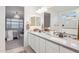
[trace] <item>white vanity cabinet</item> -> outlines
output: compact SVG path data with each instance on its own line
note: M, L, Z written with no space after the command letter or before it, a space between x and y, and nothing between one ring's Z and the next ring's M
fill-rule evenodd
M36 50L36 39L35 35L31 34L32 36L31 40L32 38L32 46L33 50Z
M31 37L30 33L27 34L28 44L31 45Z
M46 40L42 38L40 38L40 53L45 53L45 42Z
M71 50L64 47L60 46L60 53L75 53L75 52Z
M38 36L34 36L34 40L35 38L34 43L35 45L34 48L37 53L41 52L40 51L40 41Z
M59 53L59 45L56 44L52 42L46 40L46 53Z
M75 53L75 52L69 49L58 44L54 42L52 42L42 37L40 37L36 35L29 33L28 37L29 35L29 44L33 50L37 53Z
M29 34L29 44L32 48L32 36L33 35Z
M40 45L39 37L30 33L29 36L29 44L35 52L39 53L40 52L39 48L40 50L40 46L39 43Z
M30 33L29 36L29 44L35 52L40 53L45 53L45 39L43 39L37 36Z
M29 44L32 48L33 50L35 46L35 45L34 41L35 43L35 40L34 35L30 34L29 37Z

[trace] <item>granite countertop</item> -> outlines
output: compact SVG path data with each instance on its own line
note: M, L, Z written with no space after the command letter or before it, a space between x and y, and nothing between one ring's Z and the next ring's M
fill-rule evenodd
M35 32L32 31L28 32L34 35L38 36L42 38L52 42L62 46L72 50L78 53L79 53L79 41L77 40L75 40L71 38L60 38L53 35L46 35L48 34L41 32L42 33L38 32Z

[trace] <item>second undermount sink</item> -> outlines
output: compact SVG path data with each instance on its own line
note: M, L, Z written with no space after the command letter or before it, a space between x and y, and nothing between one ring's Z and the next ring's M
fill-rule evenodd
M71 46L74 47L79 47L76 43L71 43Z

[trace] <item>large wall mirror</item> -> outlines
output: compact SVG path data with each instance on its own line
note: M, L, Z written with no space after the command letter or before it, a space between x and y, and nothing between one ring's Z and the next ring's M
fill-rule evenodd
M40 26L40 17L34 16L32 17L31 18L31 26Z
M66 33L74 39L77 39L78 35L78 24L79 14L78 16L79 12L78 14L77 11L72 10L74 11L63 13L65 14L60 15L59 26L61 26L60 29L61 27L60 31L63 33Z
M30 19L30 26L29 30L37 31L41 28L41 24L40 17L38 16L31 16Z

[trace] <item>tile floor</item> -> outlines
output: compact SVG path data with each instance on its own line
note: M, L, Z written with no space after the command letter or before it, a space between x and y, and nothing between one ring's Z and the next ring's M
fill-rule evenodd
M6 49L6 53L35 53L33 49L29 46L25 47L23 45L23 39L21 38L22 39L17 39L10 41L6 41L6 45L5 43Z
M5 47L6 45L6 50L15 49L13 48L23 47L23 40L19 39L17 39L10 41L6 42Z
M6 53L35 53L33 49L29 46L25 47L26 48L22 47L19 47L14 49L8 50L7 49Z
M26 46L28 47L24 48L26 54L27 53L35 53L35 52L30 46Z

